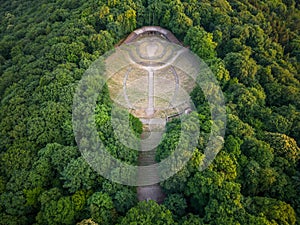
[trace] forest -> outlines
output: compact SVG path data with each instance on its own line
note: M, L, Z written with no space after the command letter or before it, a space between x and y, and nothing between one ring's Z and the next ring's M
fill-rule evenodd
M30 224L43 225L76 224L80 225L139 224L175 224L182 225L199 224L222 225L300 225L300 23L300 3L296 0L115 0L0 0L0 203L0 225L23 225ZM196 106L201 130L197 146L192 158L180 172L160 184L166 196L163 204L151 200L138 202L135 188L111 182L94 171L81 155L76 144L72 126L72 108L74 92L83 74L96 59L116 46L134 30L147 25L160 26L171 31L182 43L206 62L214 73L226 98L227 126L224 146L210 166L202 172L198 170L212 124L209 106L200 88L196 87L190 94ZM130 164L136 165L138 155L117 141L110 120L112 106L107 88L99 94L95 115L97 130L112 155ZM167 126L167 134L157 150L156 160L160 161L173 152L180 130L180 121L174 119ZM141 133L141 125L137 118L130 116L130 125L137 135Z

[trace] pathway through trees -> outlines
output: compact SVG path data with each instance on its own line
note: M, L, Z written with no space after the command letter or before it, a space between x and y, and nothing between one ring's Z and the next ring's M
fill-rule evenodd
M165 123L159 120L153 120L150 125L149 122L150 120L142 120L144 126L144 130L141 136L141 140L145 140L149 139L149 135L152 135L151 142L159 143L165 128ZM138 200L141 201L150 199L154 200L159 203L163 202L165 196L159 184L159 183L147 186L141 186L137 188ZM141 142L141 150L139 156L139 166L145 166L152 165L156 163L155 158L156 148L150 150L148 149L149 145L146 140L146 142ZM154 173L146 179L150 181L153 180L158 180L158 173ZM145 179L145 174L139 171L139 180L141 175L144 177L141 179ZM154 131L151 129L155 129Z

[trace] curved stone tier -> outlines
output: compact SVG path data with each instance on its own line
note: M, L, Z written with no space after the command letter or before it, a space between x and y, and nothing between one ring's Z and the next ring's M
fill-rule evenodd
M146 36L152 35L156 36L160 36L166 39L171 42L176 44L181 45L181 42L175 37L173 33L168 30L158 26L144 26L132 32L123 42L124 44L128 44L132 42L141 37Z

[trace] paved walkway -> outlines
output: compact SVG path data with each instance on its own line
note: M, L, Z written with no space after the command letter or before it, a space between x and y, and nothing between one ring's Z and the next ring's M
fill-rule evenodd
M146 127L141 135L141 150L139 156L139 166L146 166L153 165L157 162L155 160L156 148L153 149L152 150L151 146L157 146L161 139L163 132L159 132L156 126L156 131L151 133L147 123L151 120L143 120L144 124ZM146 186L141 186L137 188L138 201L148 200L150 199L162 204L165 197L161 187L158 183L152 185ZM147 174L149 177L145 177L146 174L139 170L139 179L145 180L146 179L150 181L158 181L158 171L151 174ZM160 123L154 125L152 120L151 122L152 125L160 126L160 128L164 128L165 124L159 119L153 121ZM155 171L156 166L154 170Z

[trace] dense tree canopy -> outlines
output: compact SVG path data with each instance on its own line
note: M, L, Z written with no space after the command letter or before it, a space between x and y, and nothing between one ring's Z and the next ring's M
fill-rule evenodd
M43 0L7 1L1 0L0 13L0 224L6 225L29 224L224 224L300 224L300 81L300 3L295 0L205 0L201 1L191 0L123 0ZM224 146L211 165L204 171L198 171L205 155L205 149L212 126L210 108L200 87L196 86L190 94L197 110L192 114L198 117L200 125L198 143L191 159L177 174L160 184L166 196L161 206L153 201L137 202L136 188L113 183L102 177L90 167L80 154L75 141L72 124L72 108L74 93L80 79L91 63L118 44L133 30L146 25L158 25L170 30L187 47L207 63L219 82L226 99L227 127ZM99 137L113 156L131 165L138 165L138 153L123 145L114 132L111 120L112 107L108 90L106 86L98 97L95 113L95 121ZM167 124L166 133L156 152L156 161L161 161L173 153L179 141L181 127L180 120L175 119ZM130 128L132 135L139 136L143 128L141 122L133 116L129 115L130 127L122 127L122 121L129 114L122 109L117 109L121 132ZM117 176L119 171L112 171Z

